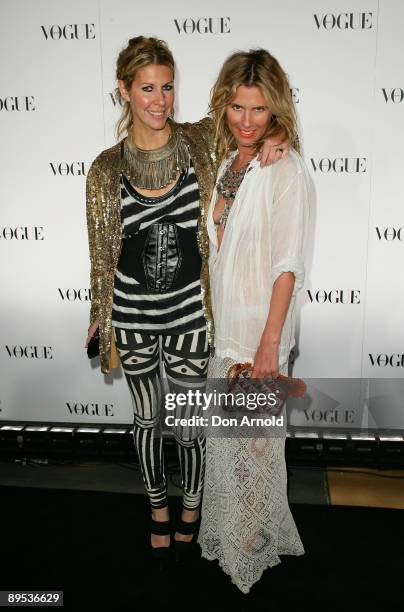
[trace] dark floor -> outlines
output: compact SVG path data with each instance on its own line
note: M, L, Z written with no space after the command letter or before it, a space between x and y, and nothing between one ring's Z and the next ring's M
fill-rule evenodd
M2 502L0 507L2 564L0 589L56 589L65 591L65 610L124 610L152 612L159 610L203 610L240 612L258 610L273 612L292 610L353 611L404 610L402 546L404 531L403 511L398 510L356 508L315 504L292 504L291 508L307 552L300 558L284 558L280 566L267 570L248 596L242 595L215 563L200 559L184 566L172 564L166 573L153 575L146 560L147 540L148 504L144 495L31 487L1 486L0 491ZM170 498L170 504L177 514L180 509L180 497Z
M404 511L330 505L327 469L288 466L289 500L306 552L302 558L283 557L280 566L267 570L248 596L243 595L215 563L199 559L183 567L173 562L167 572L157 575L152 572L147 558L149 509L137 464L94 461L44 463L39 459L16 462L0 461L0 503L1 547L0 590L14 589L31 590L53 589L64 591L64 609L76 612L104 609L153 612L159 610L192 610L246 612L255 610L278 611L343 611L404 610L402 544L404 533ZM168 457L170 505L178 515L180 509L180 479L177 463ZM396 478L393 483L401 487L401 481Z

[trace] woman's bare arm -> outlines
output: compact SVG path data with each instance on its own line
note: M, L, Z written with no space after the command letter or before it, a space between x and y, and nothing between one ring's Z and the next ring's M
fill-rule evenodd
M289 306L295 282L295 275L291 272L283 272L276 280L273 286L268 317L261 337L260 344L255 355L252 374L252 378L277 378L279 371L279 346L283 327Z

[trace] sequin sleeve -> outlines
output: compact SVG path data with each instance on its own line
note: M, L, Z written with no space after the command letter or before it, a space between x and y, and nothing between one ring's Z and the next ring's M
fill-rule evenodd
M200 133L202 138L203 139L211 154L213 157L215 154L215 132L214 123L211 117L207 116L198 122L194 124L194 125Z
M95 320L99 319L100 313L101 302L103 294L102 287L106 264L104 254L104 236L103 217L99 197L99 175L97 171L97 161L91 167L88 173L86 187L87 224L89 245L90 265L90 277L91 295L90 326Z
M198 146L205 146L210 155L211 159L215 166L215 170L217 170L216 164L215 143L215 130L213 121L211 117L207 116L197 122L191 123L180 124L186 131L190 139L196 141Z
M205 137L205 139L213 141L215 132L214 127L214 123L212 117L207 116L197 122L190 124L195 128L199 129Z

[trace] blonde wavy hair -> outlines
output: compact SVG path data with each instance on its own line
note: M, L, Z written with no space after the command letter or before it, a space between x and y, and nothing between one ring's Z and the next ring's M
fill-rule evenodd
M272 115L265 133L260 141L255 144L255 148L259 149L265 139L272 136L283 135L293 143L297 137L296 116L287 76L276 59L266 50L260 48L255 50L233 53L224 63L211 92L210 113L214 121L215 129L216 148L219 161L227 157L230 152L236 148L236 142L227 124L226 109L234 97L239 86L258 86L267 103Z
M152 37L139 36L129 40L127 45L120 53L117 60L116 69L116 79L124 82L126 90L129 91L136 74L137 70L151 64L164 65L169 67L172 71L174 79L175 65L174 58L165 41ZM123 134L128 132L133 122L133 118L130 104L122 98L117 87L115 93L117 99L122 107L122 112L116 127L116 134L118 141Z

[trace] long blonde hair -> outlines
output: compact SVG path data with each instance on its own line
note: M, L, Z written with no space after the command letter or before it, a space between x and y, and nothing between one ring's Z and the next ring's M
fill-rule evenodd
M288 78L278 62L269 52L263 49L257 49L246 52L237 52L231 55L224 63L211 93L210 112L215 124L216 148L219 161L223 160L230 152L236 148L236 142L227 124L226 109L234 97L237 89L240 85L251 86L258 86L267 102L272 115L266 131L261 140L254 144L258 150L265 138L283 133L288 140L293 141L297 135L295 110L292 100Z
M175 66L173 56L165 41L152 37L139 36L129 40L127 45L120 53L117 60L116 71L116 79L123 81L127 91L129 91L136 74L137 70L151 64L165 65L171 68L174 77ZM116 127L117 140L132 127L133 120L132 111L129 102L125 101L121 96L118 88L116 88L116 96L119 102L122 106L122 112Z

